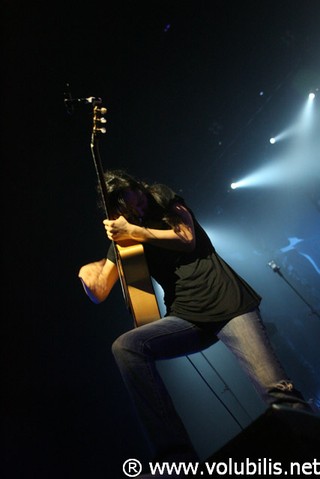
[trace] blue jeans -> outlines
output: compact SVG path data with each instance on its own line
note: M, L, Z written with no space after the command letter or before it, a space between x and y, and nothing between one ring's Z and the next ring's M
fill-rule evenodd
M131 330L120 336L113 344L113 353L125 384L130 394L148 438L154 457L158 459L174 457L185 454L191 460L196 457L184 426L174 407L173 403L156 368L156 360L178 357L201 351L220 340L232 351L264 400L269 404L283 402L287 404L304 404L302 397L294 388L273 352L258 310L235 317L222 327L214 323L202 325L194 324L180 318L171 316Z

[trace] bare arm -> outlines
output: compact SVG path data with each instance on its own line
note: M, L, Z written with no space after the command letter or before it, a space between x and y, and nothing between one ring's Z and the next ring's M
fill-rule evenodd
M81 268L78 275L82 282L86 293L93 302L98 304L106 299L118 278L118 270L116 265L108 259L102 259L102 260L84 265Z
M193 250L195 246L195 239L194 226L191 214L189 212L184 206L180 205L175 206L177 212L181 218L181 222L176 230L172 229L165 230L151 229L131 224L122 216L121 216L115 220L104 220L104 223L108 238L116 242L119 242L127 240L134 240L138 242L151 244L163 248L185 252L189 252Z

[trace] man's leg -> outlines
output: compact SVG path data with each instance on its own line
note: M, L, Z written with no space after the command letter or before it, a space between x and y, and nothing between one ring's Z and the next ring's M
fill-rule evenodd
M300 392L296 390L292 382L288 377L275 354L268 337L263 323L260 316L259 310L255 310L234 318L225 325L217 335L220 340L234 353L243 368L264 400L269 404L275 404L284 405L298 409L312 412L311 408L304 400Z
M170 396L157 370L155 362L159 359L166 359L181 356L202 350L214 343L217 339L213 332L206 332L192 323L176 317L167 317L129 331L118 338L113 345L113 353L125 384L131 396L156 458L160 460L174 454L178 457L190 456L190 460L196 456L185 428L175 409Z

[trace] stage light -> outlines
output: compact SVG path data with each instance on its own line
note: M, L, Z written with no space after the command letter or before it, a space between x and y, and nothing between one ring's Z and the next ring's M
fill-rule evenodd
M301 134L305 134L309 129L311 125L312 117L313 101L315 97L315 93L309 92L308 99L303 108L295 123L290 126L277 135L269 139L270 144L274 144L282 140L290 138L294 136L297 136Z
M298 133L300 128L298 124L293 124L293 125L287 128L277 135L269 139L270 144L274 144L285 139L287 139Z
M312 122L313 112L314 107L313 102L315 95L313 92L309 92L308 99L302 111L300 119L301 131L303 133L307 132L310 127Z
M297 176L300 177L301 171L297 171L297 168L293 168L288 161L284 158L278 158L236 182L232 182L231 188L234 190L240 188L245 188L275 186L288 183L295 180Z
M231 183L230 187L234 190L241 187L248 186L249 186L248 181L248 176L246 179L240 180L236 182Z
M233 191L239 188L266 187L275 187L293 185L309 184L316 173L318 175L320 170L318 153L319 151L319 136L314 136L316 124L318 120L318 114L316 110L315 93L310 92L299 113L290 126L277 135L269 138L269 142L273 145L281 140L290 139L287 146L287 150L281 149L281 155L279 154L277 158L272 158L270 162L263 165L253 172L242 178L238 181L233 181L230 186ZM276 152L279 151L277 147L272 149Z
M259 180L257 177L257 174L252 174L236 182L234 182L230 185L232 190L245 187L255 186Z

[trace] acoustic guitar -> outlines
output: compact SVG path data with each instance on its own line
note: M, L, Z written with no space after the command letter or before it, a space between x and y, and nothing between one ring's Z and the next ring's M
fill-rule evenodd
M149 271L144 252L144 248L142 244L133 241L120 244L113 242L113 246L115 250L116 261L123 294L126 305L133 317L134 323L136 327L158 320L161 316L151 277ZM108 195L99 149L99 136L106 133L106 120L103 115L107 112L106 108L101 106L101 99L93 98L93 125L91 139L91 151L102 196L102 200L106 217L109 220Z

